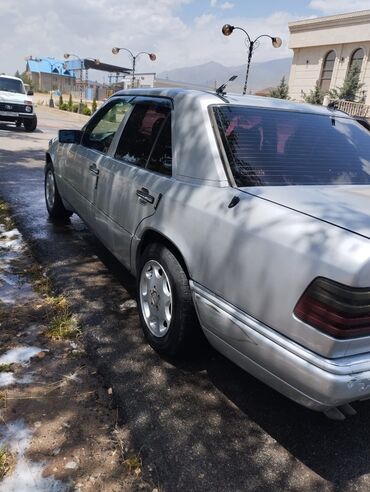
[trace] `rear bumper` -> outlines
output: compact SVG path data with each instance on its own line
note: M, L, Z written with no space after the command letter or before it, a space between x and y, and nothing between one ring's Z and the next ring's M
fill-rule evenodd
M327 359L306 349L244 313L194 282L191 282L194 300L200 321L206 336L214 347L245 370L291 399L309 408L323 411L355 401L370 398L370 353L335 359Z

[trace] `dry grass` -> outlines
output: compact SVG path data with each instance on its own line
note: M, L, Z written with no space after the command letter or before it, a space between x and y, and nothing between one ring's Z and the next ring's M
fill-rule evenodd
M0 364L0 373L3 372L14 372L13 365L13 364L9 363L11 364Z
M1 447L0 450L0 480L1 480L14 468L15 464L15 457L10 453L6 447Z
M47 336L55 340L68 339L74 339L80 336L81 332L76 317L71 314L67 299L63 296L48 296L45 301L47 309L48 327L45 333Z
M0 202L0 222L4 227L6 231L10 231L16 227L15 222L11 216L10 215L10 210L9 206L5 203L1 201Z

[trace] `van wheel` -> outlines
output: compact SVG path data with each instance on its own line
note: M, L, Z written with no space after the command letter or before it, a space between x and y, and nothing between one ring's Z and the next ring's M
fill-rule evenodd
M55 179L53 168L50 162L46 165L44 186L45 194L45 199L46 205L49 215L52 219L59 220L66 220L73 214L64 207L62 200L58 191Z
M170 356L175 356L190 348L192 344L196 345L199 333L199 327L189 285L189 280L176 256L168 248L156 242L146 248L139 262L138 277L138 310L144 334L149 343L157 352Z

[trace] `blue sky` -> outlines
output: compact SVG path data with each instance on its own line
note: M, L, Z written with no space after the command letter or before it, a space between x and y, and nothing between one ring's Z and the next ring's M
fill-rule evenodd
M283 46L275 50L265 38L253 57L255 62L292 56L288 46L289 36L288 23L299 19L370 9L370 0L170 0L0 0L0 44L1 48L0 71L11 74L18 70L25 70L25 56L62 58L65 52L75 53L82 57L98 58L107 63L131 66L130 58L123 52L116 56L111 51L113 46L127 47L134 52L145 51L156 52L157 62L150 62L147 57L140 57L137 70L160 72L186 66L192 66L214 61L230 66L245 64L246 50L240 30L227 38L221 34L222 25L228 23L244 27L253 38L262 33L282 37Z
M224 18L228 12L237 11L240 15L254 17L268 16L272 12L279 11L286 11L301 17L316 15L321 15L321 10L309 8L309 1L301 0L283 0L278 2L271 0L257 1L259 0L229 0L228 4L233 4L233 7L228 9L217 9L217 4L213 7L209 0L199 0L181 6L179 10L179 16L187 22L191 22L196 17L206 12L213 13L217 10L220 17ZM217 3L220 5L227 3L226 0Z

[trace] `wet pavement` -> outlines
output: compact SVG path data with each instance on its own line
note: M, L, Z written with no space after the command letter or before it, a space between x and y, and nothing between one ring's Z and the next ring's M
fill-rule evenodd
M113 392L121 423L127 427L132 444L151 469L153 481L160 484L164 491L187 490L197 491L288 490L370 490L370 402L355 403L358 415L340 423L328 420L323 415L309 411L288 400L247 374L208 347L189 361L176 362L162 359L143 342L135 307L135 281L74 215L68 225L55 225L48 220L43 200L43 159L48 140L55 135L57 127L80 128L82 120L78 115L66 115L55 110L39 109L39 130L30 134L10 126L0 125L0 196L12 206L18 227L39 259L48 269L58 292L69 296L73 311L78 315L84 328L87 350Z

